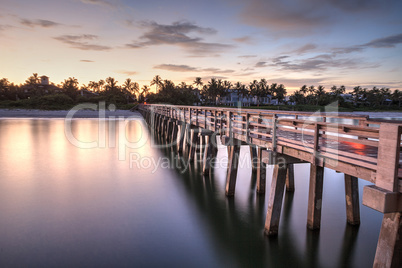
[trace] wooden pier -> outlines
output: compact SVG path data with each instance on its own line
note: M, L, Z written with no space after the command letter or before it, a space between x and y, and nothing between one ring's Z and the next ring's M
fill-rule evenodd
M295 191L294 184L293 164L310 163L310 172L307 225L308 229L319 229L321 224L321 215L324 169L326 167L345 174L345 194L347 223L354 225L360 224L358 177L374 184L365 186L363 192L363 204L384 214L373 267L402 267L402 190L401 145L402 121L392 121L371 119L367 116L360 116L330 113L291 112L247 109L202 107L196 106L140 105L139 110L152 130L178 151L190 159L196 159L196 152L201 152L204 174L208 175L217 152L217 136L227 146L229 159L226 183L226 195L232 197L235 193L237 170L239 161L240 145L250 146L253 171L257 172L257 193L265 194L266 172L266 165L274 165L264 231L266 235L276 235L278 231L283 197L285 191Z

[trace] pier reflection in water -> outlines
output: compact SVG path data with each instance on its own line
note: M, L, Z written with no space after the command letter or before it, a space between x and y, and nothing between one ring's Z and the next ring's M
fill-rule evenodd
M378 235L372 232L380 229L382 215L366 207L361 206L361 226L353 226L346 224L346 218L343 175L331 170L325 170L325 177L323 199L322 226L320 231L311 231L306 228L309 168L308 164L300 164L295 166L295 175L296 191L285 193L278 237L267 237L263 235L263 231L269 195L270 181L273 169L269 165L267 171L267 190L265 195L256 194L256 174L252 173L251 168L240 168L234 197L225 197L226 163L227 151L225 146L220 146L218 151L217 162L211 176L202 176L202 166L198 164L190 164L187 170L184 164L178 164L185 160L171 149L165 149L164 154L170 157L171 161L183 167L177 171L179 181L185 185L187 192L202 212L212 231L212 238L216 240L216 245L222 246L216 250L224 248L232 252L236 262L242 266L252 265L264 267L370 267L373 262ZM245 163L250 161L248 147L244 146L241 150L241 157ZM366 182L359 179L359 191L361 192Z
M182 168L130 168L129 157L124 161L118 161L118 147L109 146L114 142L118 143L118 128L106 133L106 148L80 149L70 144L65 137L63 120L20 119L16 120L0 120L0 266L94 266L98 265L156 267L164 266L221 267L225 266L238 267L370 267L373 261L382 215L361 205L361 227L347 226L346 221L343 174L325 170L321 231L314 232L306 229L309 167L303 164L295 165L295 192L285 194L278 237L265 237L263 232L272 172L271 167L267 168L267 190L265 195L256 195L256 179L249 167L239 168L235 197L225 197L225 183L226 167L223 163L214 169L210 177L203 177L200 165L192 164L186 169L182 158L169 149L159 149L152 147L150 141L140 148L127 149L127 156L132 153L157 159L165 156L173 167L182 164ZM98 139L98 120L73 120L74 135L88 142ZM143 121L133 120L126 128L128 138L133 141L140 135L148 134ZM226 147L219 147L218 161L226 158ZM241 158L247 158L249 151L247 147L241 149ZM359 180L360 193L367 182ZM111 121L106 123L108 130L115 122Z

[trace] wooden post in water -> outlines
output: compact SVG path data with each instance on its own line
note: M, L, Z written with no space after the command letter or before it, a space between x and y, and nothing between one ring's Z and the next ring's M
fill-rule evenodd
M183 146L183 148L182 152L187 158L189 153L190 139L190 124L185 124L184 129Z
M205 135L205 147L203 163L203 173L204 175L208 175L210 173L212 156L212 144L211 135Z
M257 193L262 194L266 193L265 192L266 186L266 165L263 161L263 159L262 155L263 149L262 147L258 147L257 150L257 161L252 163L254 164L252 165L256 165L257 179ZM251 149L252 145L251 147L250 145L250 151Z
M184 122L180 122L179 125L179 131L177 149L179 153L181 153L183 152L183 148L185 140L185 132L186 124Z
M194 128L190 130L190 144L189 160L193 160L195 158L195 154L198 146L199 137L198 139L198 129L194 129Z
M235 142L227 147L229 147L229 154L228 165L226 183L226 195L229 196L233 196L235 192L236 180L237 176L238 164L239 160L240 148L241 146Z
M308 206L307 227L312 230L318 229L320 228L321 216L322 201L323 183L324 168L314 164L310 164L310 174L309 191Z
M360 223L359 201L359 199L358 178L356 177L345 174L344 178L345 180L345 192L347 220L348 223L352 225L359 225Z
M314 149L312 157L312 161L310 167L309 195L308 202L308 206L307 227L312 230L319 229L321 221L322 196L323 188L323 184L324 168L317 165L319 153L319 141L320 133L319 135L320 126L317 122L315 125L314 138Z
M288 163L290 164L286 164L287 173L286 174L286 191L289 192L293 192L295 191L294 180L294 164Z
M178 132L178 122L177 120L173 120L172 134L171 139L172 144L172 148L174 148L176 144L176 150L177 148L177 142L178 136L177 138Z
M282 204L286 178L286 168L280 168L278 164L275 164L272 179L268 207L265 224L264 231L265 234L270 236L279 234L278 233Z
M257 157L258 157L257 154L257 150L256 146L250 145L249 144L250 154L251 161L252 167L252 173L258 172L257 171L258 167L257 164L257 160L258 162Z
M168 123L166 135L166 139L169 144L172 140L173 124L173 119L168 119Z

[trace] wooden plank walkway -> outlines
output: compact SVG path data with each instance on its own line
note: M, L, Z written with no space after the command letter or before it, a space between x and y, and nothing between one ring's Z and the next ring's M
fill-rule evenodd
M201 149L203 156L204 173L208 174L211 160L216 152L216 136L219 136L223 144L228 146L229 161L226 186L226 193L229 197L235 194L237 170L240 146L249 145L253 154L252 160L257 160L257 165L252 167L257 170L257 191L261 194L265 193L265 164L274 165L274 170L264 232L268 235L276 235L278 232L284 188L290 191L294 190L293 176L293 164L310 163L310 179L307 227L311 229L320 229L320 223L324 167L332 169L345 174L345 193L348 224L360 224L357 178L365 179L375 185L365 187L363 193L363 204L384 213L383 223L381 228L374 267L399 267L402 263L402 240L397 237L402 236L402 223L401 219L402 205L402 184L401 145L402 121L373 120L366 116L358 116L347 114L274 111L247 109L188 106L153 105L140 105L139 109L150 126L169 142L177 142L177 150L193 159L195 148L202 144Z

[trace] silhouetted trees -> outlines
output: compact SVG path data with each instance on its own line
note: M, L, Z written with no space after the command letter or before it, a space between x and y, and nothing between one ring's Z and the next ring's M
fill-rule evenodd
M275 83L269 84L266 79L254 80L247 85L239 82L233 84L229 81L215 78L211 78L208 82L204 83L200 77L196 77L191 86L183 82L176 85L170 80L163 80L158 74L151 80L149 85L143 85L140 91L139 83L127 78L121 86L116 79L108 76L105 80L91 81L86 85L80 85L76 78L70 77L57 86L53 84L44 83L36 72L26 79L24 84L18 85L13 84L6 78L0 79L0 101L16 101L26 99L40 98L44 96L61 94L66 96L65 101L70 99L74 102L89 101L106 101L125 104L132 103L136 100L141 101L147 101L151 103L162 103L190 105L201 102L205 105L219 105L224 103L222 98L235 91L240 99L247 97L256 98L256 104L260 106L262 98L278 99L278 103L285 103L289 101L298 105L324 106L336 101L342 106L349 107L381 107L392 106L402 107L402 91L397 89L393 91L386 87L369 89L357 86L347 95L345 86L333 86L327 91L323 85L304 85L297 90L287 98L287 91L284 85ZM63 97L52 97L45 100L49 102L55 100L61 101ZM155 85L156 93L150 93L150 88Z

